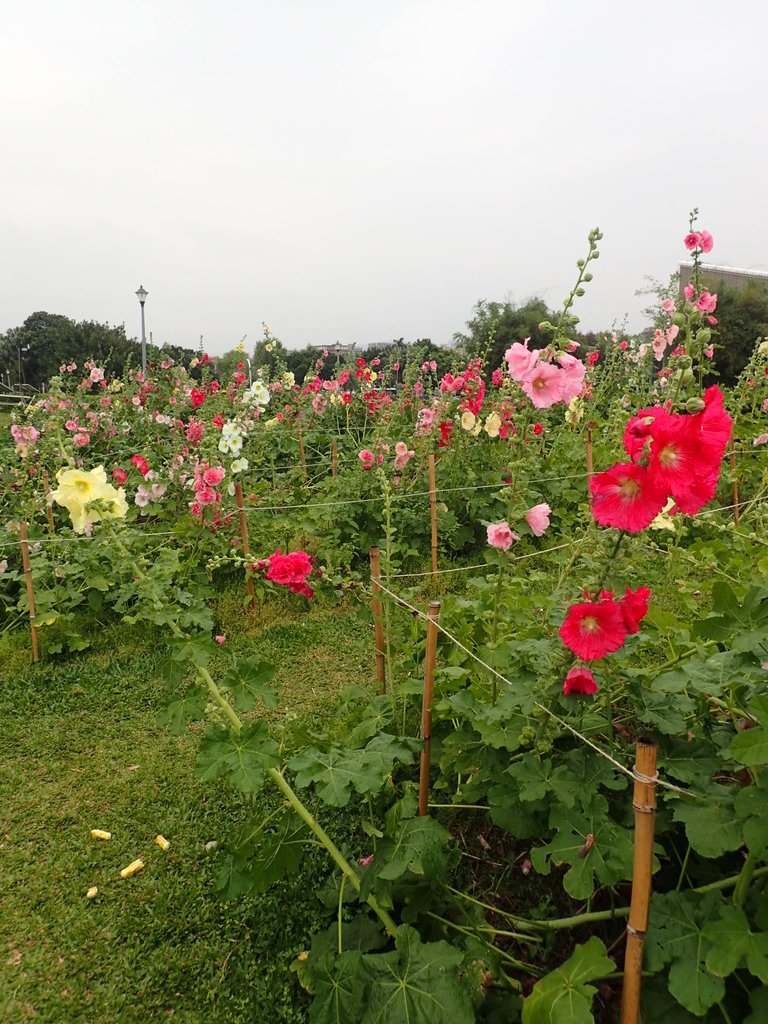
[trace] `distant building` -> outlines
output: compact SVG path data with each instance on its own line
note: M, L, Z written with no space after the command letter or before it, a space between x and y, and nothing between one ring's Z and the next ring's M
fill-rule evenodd
M338 344L318 345L312 345L311 348L322 353L326 353L330 356L335 356L339 357L345 355L352 355L356 350L356 345L353 343L347 345L336 343Z
M758 283L768 287L768 271L758 271L718 265L700 264L700 277L702 282L712 293L716 293L718 288L721 284L731 288L739 290L743 289L753 282ZM682 296L683 289L691 282L693 262L687 261L679 263L680 273L679 291Z

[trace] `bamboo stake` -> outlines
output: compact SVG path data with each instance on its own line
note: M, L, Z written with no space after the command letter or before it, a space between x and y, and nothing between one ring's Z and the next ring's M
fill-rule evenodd
M235 481L235 494L238 511L238 515L242 548L243 554L246 558L250 555L249 541L247 523L244 507L244 503L242 485L241 481ZM250 604L253 609L256 605L253 580L249 570L246 569L246 587L250 600Z
M298 445L299 449L300 461L304 478L307 479L307 469L301 424L300 418L297 416L296 422L297 426Z
M50 494L50 483L48 474L46 470L42 470L42 477L44 488L44 494L46 506L46 512L50 536L55 534L55 527L52 509L49 498Z
M735 527L738 527L740 522L739 493L737 471L736 455L733 442L731 438L730 449L730 464L732 472L733 481L732 486L733 502L733 515Z
M647 932L652 885L652 870L656 799L656 782L658 775L656 768L656 744L651 739L641 738L637 741L633 805L635 816L635 829L631 903L627 931L622 998L621 1024L638 1024L639 1018L644 940Z
M374 620L375 648L376 670L375 669L376 680L380 688L380 693L384 693L386 689L385 668L385 641L383 621L383 612L381 599L377 596L380 592L378 581L380 574L380 555L378 547L371 547L369 552L372 595L372 609Z
M433 601L429 604L423 699L420 736L424 745L421 753L419 785L419 816L425 816L428 812L428 805L431 758L432 705L434 689L434 675L438 629L437 628L441 607L440 602Z
M435 456L432 452L429 456L428 464L429 468L429 489L431 520L431 540L432 562L432 573L438 573L438 558L437 554L438 546L437 519L437 498L435 463Z
M593 448L592 429L589 427L586 428L586 468L588 480L593 476Z
M335 440L332 442L331 455L331 465L332 477L336 478L337 474L337 444Z
M33 623L36 615L35 602L30 560L26 522L22 520L20 524L21 551L23 568L25 576L29 610L33 662L39 662L39 654L37 630Z

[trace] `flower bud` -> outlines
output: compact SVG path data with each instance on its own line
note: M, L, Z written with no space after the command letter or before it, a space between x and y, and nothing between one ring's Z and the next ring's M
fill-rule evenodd
M685 327L686 323L686 316L681 312L679 312L674 315L673 319L673 323L680 328Z
M692 397L687 400L684 406L685 410L690 413L697 413L701 411L705 408L705 402L700 398Z
M686 368L682 370L681 376L681 380L682 384L687 384L691 382L694 378L693 372L691 368Z
M600 255L599 251L596 248L591 254L593 259L598 259Z
M708 345L712 337L712 331L708 328L703 328L696 332L695 339L696 343L704 346Z
M590 272L586 272L583 276L583 281L588 282L592 281L593 277L592 273Z
M681 356L678 361L678 366L683 369L686 369L692 366L692 361L691 357L686 355L687 356Z
M585 294L585 289L582 287L578 287L575 292L576 296L581 297Z

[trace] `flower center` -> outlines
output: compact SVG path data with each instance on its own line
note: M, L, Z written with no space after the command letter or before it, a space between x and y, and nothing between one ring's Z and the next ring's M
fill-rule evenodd
M583 620L582 626L585 632L591 632L595 631L598 627L598 623L597 619L593 616L586 616Z
M637 480L630 478L625 478L619 485L618 489L621 496L626 499L631 499L636 497L640 492L641 488Z
M667 467L675 467L680 460L680 453L673 445L668 445L662 449L659 455L659 461L662 466Z

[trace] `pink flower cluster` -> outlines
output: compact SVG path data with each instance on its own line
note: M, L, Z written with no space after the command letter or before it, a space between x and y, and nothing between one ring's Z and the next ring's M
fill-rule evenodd
M203 516L203 508L221 504L221 494L217 489L225 477L225 469L221 467L209 467L206 462L202 461L194 468L194 475L193 486L196 498L189 505L192 514L200 520Z
M529 350L527 338L524 344L514 343L505 354L510 376L517 382L536 408L548 408L557 403L567 403L582 394L586 369L585 364L569 353L553 353L547 349Z
M265 578L278 585L287 587L292 592L306 597L310 599L314 596L314 592L307 582L313 572L319 575L319 570L314 570L314 559L304 551L297 551L283 555L278 549L273 555L251 566L252 571L258 571L266 569Z
M33 425L20 426L17 424L13 424L10 429L16 446L17 452L24 459L31 448L33 448L40 435L39 431Z
M406 467L408 463L415 455L415 451L409 449L405 442L400 441L395 444L395 458L393 467L396 472L400 472Z
M700 232L689 232L684 239L684 245L690 251L698 249L705 254L710 252L713 247L713 237L710 232L703 230Z

